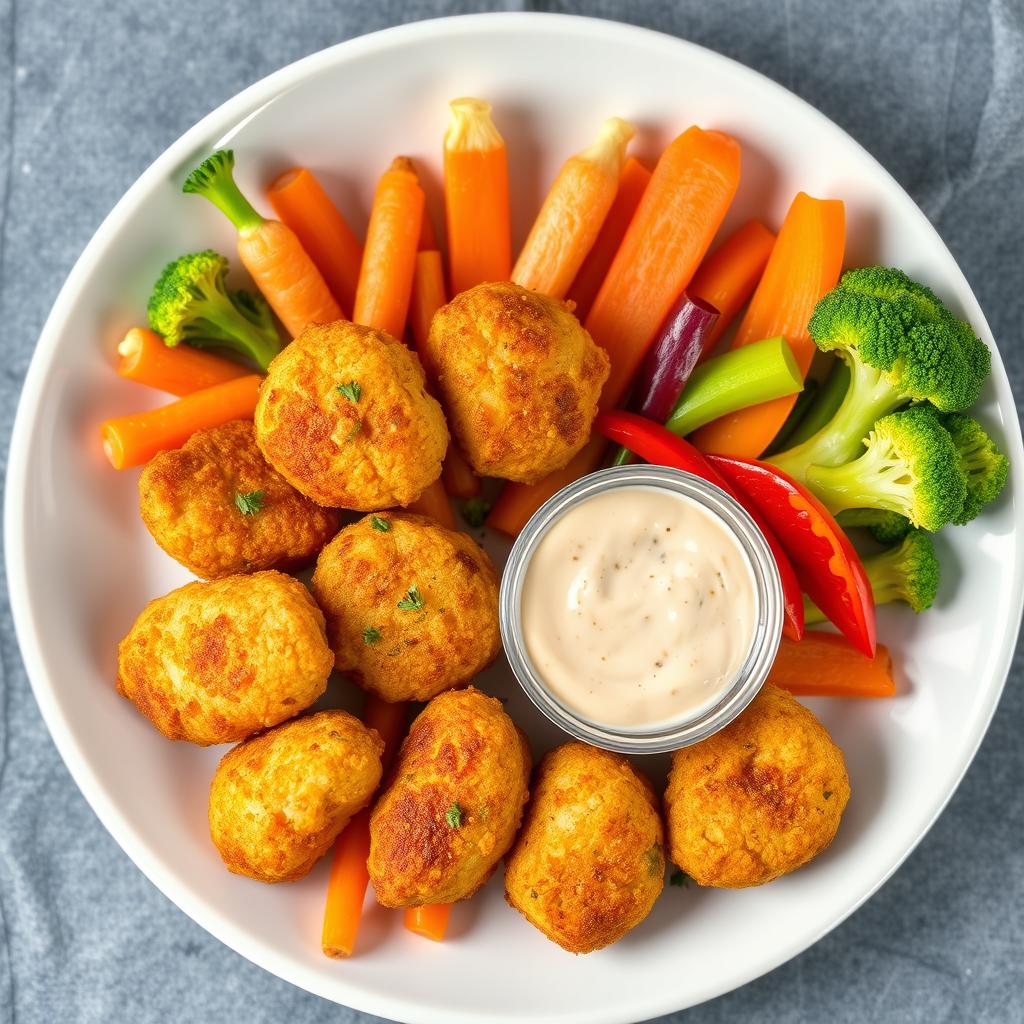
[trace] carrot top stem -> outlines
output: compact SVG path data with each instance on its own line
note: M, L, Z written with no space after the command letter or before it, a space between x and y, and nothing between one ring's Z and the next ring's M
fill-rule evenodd
M243 195L233 178L234 156L232 149L217 150L190 173L183 185L182 191L203 196L225 214L239 232L244 235L258 228L265 220Z
M450 101L450 118L445 140L445 149L452 152L465 151L483 151L497 149L505 144L490 115L491 105L485 101L474 97L462 97Z
M605 120L592 144L577 154L578 158L597 165L612 178L619 180L626 157L626 146L635 135L635 128L628 122L621 118L613 116Z

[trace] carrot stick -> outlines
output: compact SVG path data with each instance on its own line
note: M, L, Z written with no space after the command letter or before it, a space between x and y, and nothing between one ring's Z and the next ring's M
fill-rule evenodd
M441 941L444 937L452 908L450 904L435 904L413 907L406 907L404 915L404 924L406 929L434 941Z
M451 443L447 452L442 469L442 482L445 492L452 497L462 499L469 499L479 496L481 489L480 479L473 470L462 451L455 443Z
M775 236L759 220L753 219L743 224L706 258L694 276L687 290L690 295L704 300L719 310L719 317L705 338L705 357L753 293L763 273L775 241Z
M369 822L372 808L367 807L354 816L335 842L329 877L322 935L322 950L326 956L337 959L351 956L354 950L369 877L367 867L370 844ZM384 742L382 761L386 773L401 740L407 716L406 703L388 704L373 695L368 695L363 720L366 725L376 730Z
M450 278L453 294L483 282L508 280L511 268L511 240L508 175L506 147L490 116L491 105L482 100L464 96L450 102L450 120L444 142L444 183Z
M793 200L759 283L733 343L734 348L769 336L786 336L802 376L806 377L816 348L806 328L817 301L837 283L842 264L845 241L845 210L841 200L819 200L800 192ZM768 447L786 419L797 397L792 395L745 409L715 421L696 432L691 439L701 450L745 457L757 457Z
M890 653L884 645L877 645L875 658L867 658L839 635L817 631L807 631L798 643L783 637L775 662L768 677L768 681L799 696L868 697L891 697L896 693Z
M424 195L411 161L405 157L396 157L378 182L372 207L353 314L354 322L382 330L399 339L403 335L409 308L414 268L424 206Z
M419 251L439 250L439 246L432 219L425 205L422 217L420 235L418 246Z
M345 317L342 310L330 291L323 277L292 229L280 222L262 217L241 193L233 178L234 156L232 150L219 150L189 174L182 191L204 196L226 215L238 231L238 255L255 283L291 336L297 336L309 323L329 323Z
M316 265L333 295L343 309L352 309L362 260L363 248L355 233L309 168L297 167L284 172L268 188L268 198L279 219L294 231L303 247Z
M117 373L124 378L180 397L234 379L253 374L251 369L236 362L184 345L168 347L158 335L147 328L132 327L118 346Z
M170 404L151 410L107 420L100 426L104 451L115 470L139 466L162 451L181 447L195 431L219 425L235 419L251 419L254 414L262 376L250 374L187 395Z
M543 204L512 272L512 280L519 285L560 299L564 297L594 243L617 192L627 145L635 133L633 126L617 116L605 121L593 145L568 159L563 165Z
M443 484L438 480L423 491L419 498L407 506L408 511L433 518L443 526L453 530L457 528L457 524Z
M593 245L568 292L567 298L575 304L575 313L580 320L585 319L618 250L652 174L637 158L629 157L624 165L615 197Z

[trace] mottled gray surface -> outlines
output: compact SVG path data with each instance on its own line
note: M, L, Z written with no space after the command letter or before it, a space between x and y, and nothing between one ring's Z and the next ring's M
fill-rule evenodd
M302 0L219 4L214 0L108 0L102 3L0 0L0 450L5 458L15 400L38 332L65 275L108 210L154 156L201 116L253 80L301 56L348 37L402 21L483 9L549 9L622 18L677 34L735 57L792 88L844 126L885 164L917 199L957 256L989 317L1018 395L1024 394L1024 262L1024 7L1021 0L815 3L702 0L487 5L439 0ZM79 795L47 735L24 676L5 601L0 613L0 1022L266 1021L367 1023L374 1019L323 1002L275 979L223 947L166 901L117 848ZM867 906L806 954L745 988L668 1021L1016 1021L1024 1020L1024 672L1019 651L1010 684L979 755L946 813L904 867Z

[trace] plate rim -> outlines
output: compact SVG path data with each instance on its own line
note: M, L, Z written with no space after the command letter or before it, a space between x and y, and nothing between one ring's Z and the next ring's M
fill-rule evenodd
M337 63L409 43L502 27L618 40L629 35L643 46L672 49L680 56L697 52L704 58L733 65L730 72L805 108L806 113L856 146L907 205L907 212L927 224L969 300L967 314L989 339L993 335L969 282L935 227L902 186L866 148L823 112L779 83L735 59L685 39L641 26L586 16L529 12L490 12L422 20L383 29L331 45L280 68L230 97L171 143L136 179L99 225L68 274L43 325L21 391L11 435L4 501L4 548L9 602L21 655L37 705L62 760L93 812L136 867L178 908L222 943L273 975L329 1001L397 1020L435 1024L476 1023L474 1015L456 1007L422 1006L392 992L371 991L339 976L329 990L312 970L272 949L262 938L253 937L199 897L150 855L147 845L97 779L60 708L46 664L29 596L30 576L23 543L26 519L23 505L37 404L60 337L64 333L97 255L134 215L139 200L152 183L182 163L188 153L230 136L276 96ZM727 979L699 988L695 997L677 997L669 987L636 995L628 1007L632 1020L651 1018L696 1005L753 981L810 948L872 897L918 846L954 795L987 733L1009 675L1024 610L1024 558L1019 544L1012 583L1012 637L1002 650L977 731L961 757L952 786L932 806L912 842L865 893L819 929L808 942L801 938L733 971ZM1024 452L1016 406L998 347L993 344L997 372L993 374L999 412L1006 424L1012 465L1024 467ZM591 1009L535 1016L534 1020L563 1024L621 1024L624 1005L597 1012ZM496 1009L494 1020L516 1020Z

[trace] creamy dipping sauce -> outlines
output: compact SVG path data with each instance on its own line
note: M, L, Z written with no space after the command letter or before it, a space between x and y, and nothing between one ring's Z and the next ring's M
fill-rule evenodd
M755 631L758 608L752 568L737 538L714 514L689 497L660 488L637 485L601 493L571 506L543 535L530 557L521 592L521 626L526 650L537 674L564 705L591 721L619 727L644 727L696 715L723 695L748 655Z

